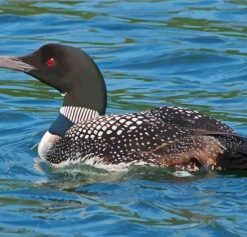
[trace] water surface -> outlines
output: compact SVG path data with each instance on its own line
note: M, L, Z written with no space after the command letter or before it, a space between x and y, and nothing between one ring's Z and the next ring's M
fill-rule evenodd
M0 1L0 55L21 55L26 54L46 43L53 42L67 44L82 48L95 59L105 77L108 90L108 113L123 113L148 109L154 106L173 105L197 109L224 121L243 135L247 136L247 49L246 45L247 29L247 2L238 0L206 0L190 1L184 0L122 1L112 0L98 1L50 1ZM247 236L247 185L246 172L214 173L187 178L179 178L162 169L138 168L131 170L126 174L102 172L89 167L78 167L62 170L53 170L46 167L43 172L36 169L34 160L37 155L37 144L46 130L55 118L62 101L61 96L54 90L26 75L1 69L0 75L0 236L142 236Z

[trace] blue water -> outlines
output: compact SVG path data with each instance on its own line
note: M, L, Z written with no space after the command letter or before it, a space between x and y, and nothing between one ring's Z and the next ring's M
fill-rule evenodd
M197 109L224 121L243 135L247 136L247 49L246 45L247 31L247 2L239 0L204 0L190 1L186 0L120 1L115 0L75 1L33 1L0 1L0 55L21 55L29 53L47 42L57 42L80 47L90 54L96 61L105 77L108 89L108 113L121 113L144 110L154 106L173 105ZM185 178L176 177L164 169L135 168L126 173L109 173L88 167L77 167L61 170L55 170L45 167L38 169L34 162L37 155L37 144L46 130L55 118L62 101L60 94L43 84L24 74L0 69L0 236L186 236L247 236L247 172L232 172L203 174Z

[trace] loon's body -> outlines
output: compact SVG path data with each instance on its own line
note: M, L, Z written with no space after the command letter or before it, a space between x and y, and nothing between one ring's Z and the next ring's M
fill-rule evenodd
M68 46L56 44L49 44L42 47L30 55L18 58L0 57L0 67L23 71L58 90L65 95L63 104L58 117L43 137L39 145L38 152L40 157L48 162L51 166L60 167L73 163L83 163L110 170L126 169L131 165L145 165L171 167L177 170L186 170L193 171L213 169L247 169L247 140L241 137L228 126L212 117L204 115L196 111L175 107L161 107L138 113L118 115L105 115L106 103L106 89L104 79L98 68L91 58L81 50Z

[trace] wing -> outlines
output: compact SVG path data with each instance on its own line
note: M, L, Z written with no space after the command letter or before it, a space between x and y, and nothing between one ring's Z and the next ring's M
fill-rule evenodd
M143 156L152 157L164 166L176 167L180 169L192 170L205 169L211 167L231 169L247 169L247 143L246 139L241 137L237 134L228 126L212 117L200 113L196 111L174 107L160 107L151 110L146 113L160 121L166 124L169 124L173 131L177 127L182 131L184 131L183 136L178 139L174 139L169 143L163 143L161 145L149 150L148 152L145 151L137 152ZM164 136L167 134L160 134L160 137Z
M230 127L218 120L210 116L202 114L195 110L185 109L177 107L160 107L150 110L150 115L155 117L159 119L165 123L174 124L180 127L184 127L196 130L201 130L215 132L223 132L233 134L235 134L234 130L230 128Z

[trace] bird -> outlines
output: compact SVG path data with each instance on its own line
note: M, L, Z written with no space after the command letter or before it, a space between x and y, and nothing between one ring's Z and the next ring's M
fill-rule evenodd
M63 167L73 164L84 164L111 171L120 171L136 165L162 167L180 171L184 170L193 172L215 170L242 170L247 169L247 139L241 136L226 124L213 117L206 115L195 110L172 106L166 106L156 107L142 112L121 114L106 114L107 100L107 91L105 81L99 68L90 56L81 49L72 46L54 43L50 43L42 46L32 53L24 56L0 56L0 67L23 72L58 90L63 95L63 103L57 117L41 139L38 148L39 157L44 160L51 166L57 168Z

